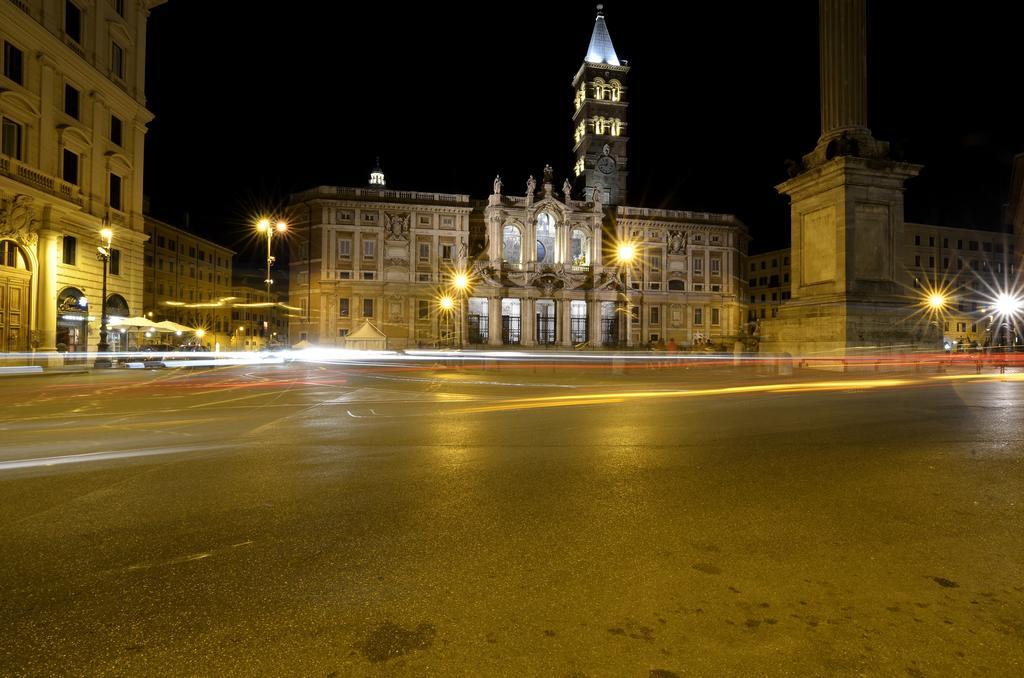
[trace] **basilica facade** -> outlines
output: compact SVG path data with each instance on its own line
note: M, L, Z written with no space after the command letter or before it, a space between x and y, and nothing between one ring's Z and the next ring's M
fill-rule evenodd
M573 170L559 183L551 166L513 189L496 176L491 196L476 201L467 195L391 190L378 166L365 187L322 186L291 196L293 236L290 242L290 306L302 309L291 316L290 339L344 347L346 336L368 323L386 336L389 348L438 345L602 348L649 345L658 342L731 344L744 332L741 277L749 235L745 226L733 215L634 207L627 204L627 126L629 65L616 55L603 15L599 11L584 62L571 81L574 103Z

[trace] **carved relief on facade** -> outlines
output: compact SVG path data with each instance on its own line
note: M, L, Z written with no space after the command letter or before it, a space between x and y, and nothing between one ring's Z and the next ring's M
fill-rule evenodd
M24 247L34 247L38 240L38 222L35 217L35 211L32 205L33 200L31 196L18 194L10 201L0 202L0 238L11 239Z
M678 254L682 255L686 254L687 248L687 239L685 231L674 229L669 231L668 240L668 254Z
M386 236L388 240L408 240L410 224L410 216L407 214L386 214L387 223Z

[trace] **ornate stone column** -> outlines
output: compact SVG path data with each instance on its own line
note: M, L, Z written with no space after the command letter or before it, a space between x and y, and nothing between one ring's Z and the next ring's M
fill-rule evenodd
M492 296L488 298L488 344L493 346L496 345L502 345L502 321L501 296Z
M40 231L37 247L37 255L39 263L37 284L38 294L36 308L37 328L40 342L37 350L41 352L56 352L57 292L57 244L58 232L46 229Z
M821 141L837 137L846 132L852 135L870 136L867 121L866 19L865 0L819 0Z

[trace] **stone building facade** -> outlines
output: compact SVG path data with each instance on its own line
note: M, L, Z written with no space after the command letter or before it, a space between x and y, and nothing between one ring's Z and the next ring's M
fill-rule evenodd
M309 341L322 345L344 345L344 337L368 320L386 333L393 348L437 343L448 319L437 312L438 292L448 283L451 271L467 267L472 206L468 195L391 190L384 186L383 172L374 172L381 178L364 188L318 187L292 196L290 203L290 264L289 305L298 309L290 314L289 335L291 342Z
M742 270L749 236L736 216L634 207L626 205L626 77L630 68L615 54L603 16L599 12L585 61L571 82L575 101L572 176L557 183L552 167L545 166L539 182L530 175L522 193L507 191L499 176L487 201L471 201L470 196L386 189L383 171L376 167L366 188L320 187L291 196L290 305L301 308L290 324L290 340L344 346L344 337L368 320L387 335L390 348L429 345L604 347L642 346L672 339L682 345L703 341L729 345L743 332ZM628 267L616 260L616 245L632 243L638 255ZM451 284L457 271L468 275L469 288L457 291ZM450 312L438 307L446 294L455 302Z
M16 0L0 3L0 142L0 319L0 351L83 351L97 347L101 306L104 302L113 316L142 314L144 241L142 209L143 149L147 123L153 118L145 106L144 89L147 15L164 0ZM102 227L109 226L113 233L107 300L101 300L102 262L95 257Z

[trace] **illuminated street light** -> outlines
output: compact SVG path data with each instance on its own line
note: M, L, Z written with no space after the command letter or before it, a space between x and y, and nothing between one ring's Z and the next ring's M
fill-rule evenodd
M460 270L455 272L452 278L452 288L454 289L458 307L458 346L460 350L463 348L463 326L465 319L465 298L470 287L471 283L469 274L465 270Z
M997 315L1004 317L1014 316L1020 313L1024 308L1024 300L1014 295L1006 293L1000 293L993 304L993 308Z
M627 270L637 257L638 249L634 243L627 241L623 241L616 246L615 257L619 267L621 292L619 300L619 312L617 316L617 322L619 326L619 348L624 349L627 345L627 325L628 299Z
M933 292L928 296L927 301L928 308L936 312L943 310L946 308L948 301L947 297L943 294L939 292Z
M448 338L450 342L451 317L455 305L455 301L453 297L447 293L438 298L437 302L440 310L445 316Z
M266 261L266 279L265 279L267 298L268 303L272 301L271 294L271 286L273 282L271 275L271 268L276 258L272 254L272 241L275 231L282 235L289 229L285 221L278 221L274 227L271 226L271 221L267 218L261 218L256 225L257 231L266 235L267 250Z

